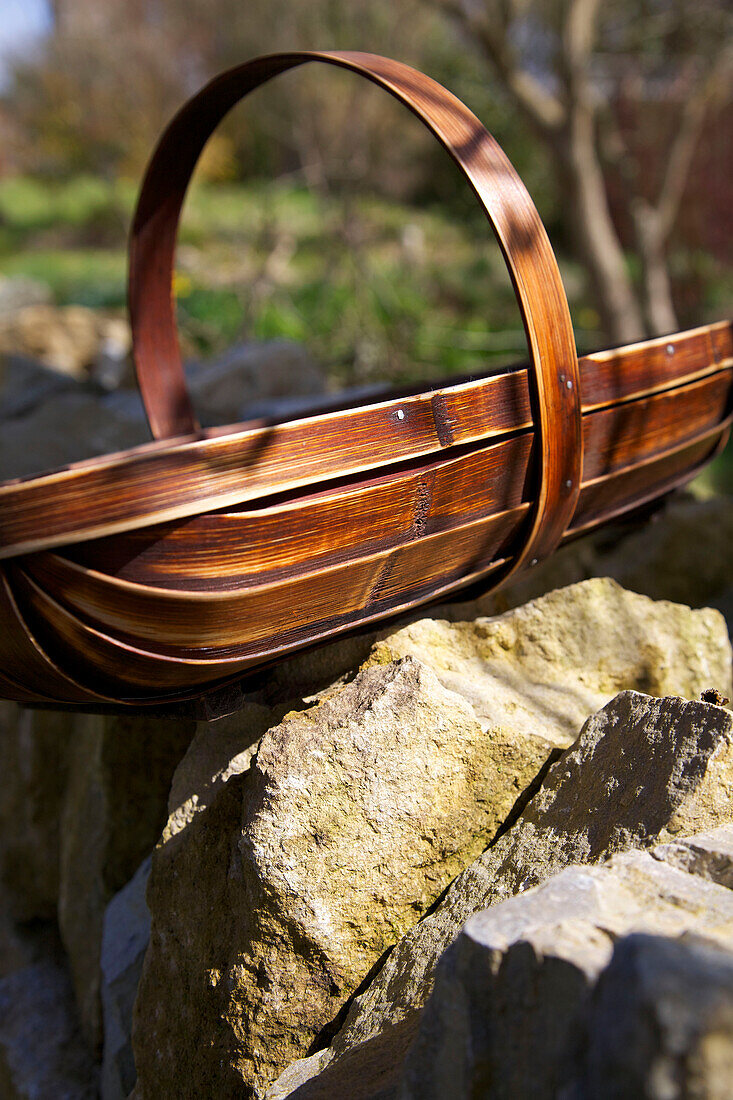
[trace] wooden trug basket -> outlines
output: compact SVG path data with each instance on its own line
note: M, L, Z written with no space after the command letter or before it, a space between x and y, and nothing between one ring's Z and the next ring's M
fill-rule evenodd
M436 82L401 63L362 53L291 53L258 58L219 76L180 110L158 144L143 183L131 236L129 302L139 383L155 442L0 486L0 695L29 704L141 708L198 696L301 647L449 594L479 579L493 586L552 552L559 543L651 501L691 478L724 445L732 418L733 326L727 322L577 359L569 311L557 264L537 211L506 156L469 109ZM214 430L199 430L186 389L178 345L171 287L178 221L188 181L210 132L238 100L276 74L310 61L330 63L364 76L404 103L444 145L470 183L504 252L526 331L530 365L501 373L428 385L419 391L280 423L249 422Z

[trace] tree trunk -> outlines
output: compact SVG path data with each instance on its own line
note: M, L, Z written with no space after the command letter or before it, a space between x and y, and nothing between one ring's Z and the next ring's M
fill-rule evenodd
M677 331L679 327L673 303L670 279L665 253L664 238L660 228L657 212L644 200L638 200L631 206L638 250L642 265L645 306L649 330L652 335L662 335Z
M590 276L603 327L614 344L624 344L643 339L646 334L642 312L636 297L619 238L612 221L603 177L596 153L591 112L581 108L573 111L569 125L558 139L556 150L566 184L563 195L565 216L575 237L580 255Z

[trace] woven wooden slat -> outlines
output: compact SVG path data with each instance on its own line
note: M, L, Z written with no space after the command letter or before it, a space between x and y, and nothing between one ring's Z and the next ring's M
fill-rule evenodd
M532 426L527 371L520 370L420 394L267 427L258 424L202 433L203 437L141 446L130 451L81 462L50 473L0 484L0 559L53 546L65 545L239 504L307 486L322 485L338 478L381 471L395 463L444 451L430 411L437 393L451 418L454 445L476 443ZM733 363L733 326L726 322L630 347L628 372L625 349L597 353L580 360L582 412L627 402L723 371ZM710 346L713 335L722 350L717 361ZM646 357L649 363L648 377L642 368Z
M455 593L478 581L495 586L565 541L653 501L693 476L726 443L733 409L733 325L724 322L576 359L567 304L555 259L535 208L505 155L465 106L434 82L404 65L370 55L297 53L257 59L220 76L185 106L164 134L147 171L133 225L130 259L130 304L138 378L155 439L154 443L0 486L0 696L40 705L155 707L201 694L302 647ZM365 405L348 405L281 423L254 422L201 432L185 388L170 290L178 223L189 178L208 135L236 101L278 73L309 61L336 65L366 77L406 104L444 145L470 183L503 249L527 335L530 365L491 375L430 385Z

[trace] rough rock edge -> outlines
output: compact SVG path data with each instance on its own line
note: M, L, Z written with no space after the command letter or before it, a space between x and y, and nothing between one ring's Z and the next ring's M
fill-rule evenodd
M579 856L584 861L603 858L611 852L638 844L650 845L671 822L693 824L701 817L705 825L705 807L694 807L696 787L704 786L709 762L711 775L720 771L721 757L730 770L730 743L733 720L728 712L706 703L688 703L678 699L655 700L632 692L624 692L588 721L575 744L549 772L544 785L513 829L454 881L438 909L422 921L400 941L366 992L353 1002L345 1024L330 1049L288 1068L289 1079L301 1083L322 1070L335 1058L344 1057L353 1046L362 1045L406 1018L404 1013L385 1017L375 1028L358 1033L359 1019L367 1013L370 998L381 979L381 988L389 988L389 974L401 952L409 959L415 940L440 919L441 912L449 914L448 930L429 946L440 955L475 909L540 882ZM615 804L613 783L608 791L603 779L616 781L619 754L606 756L605 768L599 773L587 759L600 742L605 721L617 729L625 713L627 721L635 708L670 715L687 718L694 735L687 745L688 775L680 764L679 745L667 753L666 783L672 785L672 794L665 820L660 820L652 833L646 820L646 829L619 831L618 813L611 815L611 833L601 851L594 851L582 835L572 844L557 833L557 825L568 818L574 804L580 803L587 818L587 805L582 796L583 786L592 785ZM545 837L546 874L538 874L534 866L543 832ZM287 1081L275 1081L267 1100L289 1095L283 1089ZM707 723L715 732L702 747L698 743ZM474 900L467 906L460 898L461 891ZM697 773L698 784L690 783L689 769ZM625 741L620 747L634 755L634 748ZM637 732L644 733L644 722L637 721ZM692 812L679 812L684 802ZM634 813L642 813L642 808L635 802ZM704 842L694 837L698 848Z

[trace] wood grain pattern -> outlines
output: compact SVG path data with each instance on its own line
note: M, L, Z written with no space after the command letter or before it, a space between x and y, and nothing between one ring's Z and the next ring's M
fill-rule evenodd
M66 557L93 568L100 561L104 572L166 589L223 590L261 578L294 575L303 564L335 563L369 551L383 549L531 500L531 432L524 432L505 441L452 458L436 458L400 472L349 484L338 489L298 495L256 509L201 516L187 521L146 529L66 550ZM630 406L598 410L583 420L584 457L583 484L664 449L670 439L679 444L722 422L729 402L732 371L728 370L685 387L651 396Z
M398 600L416 578L427 587L440 583L451 571L475 573L481 560L489 563L512 554L529 504L515 491L507 509L472 520L462 517L448 528L398 540L395 547L353 557L347 562L318 566L313 560L290 576L273 579L250 578L242 586L193 591L159 588L113 577L54 555L40 555L26 561L25 572L35 583L86 622L129 641L136 640L161 652L191 656L197 651L227 655L264 641L325 620L333 610L334 592L341 592L340 611L347 616L384 600ZM680 443L590 480L581 490L578 520L618 503L618 496L613 494L613 481L623 475L626 494L631 476L636 474L637 491L628 495L633 501L652 477L659 477L659 465L650 473L651 461L665 459L662 476L680 472L679 464L669 461L692 445L710 448L710 433L719 434L720 423L704 424Z
M60 663L72 662L79 676L88 677L97 690L114 690L118 698L136 705L158 703L169 698L198 693L203 688L226 681L277 657L284 656L308 642L312 643L406 609L419 603L449 596L467 584L489 579L504 565L505 559L478 565L473 572L446 578L426 589L422 579L413 577L411 585L396 602L377 604L352 614L331 616L327 621L291 631L279 638L277 648L249 646L247 652L204 654L194 657L148 649L111 636L86 623L60 605L29 578L17 578L28 620ZM658 457L647 463L589 484L582 492L578 523L566 533L566 539L591 529L671 490L693 475L713 453L717 441L725 432L725 426L680 452ZM484 530L496 519L505 526L519 522L529 507L523 504L516 512L480 522ZM593 514L587 519L586 508Z
M258 59L222 75L183 108L161 139L143 184L131 240L130 301L138 373L156 442L0 486L0 695L27 703L142 707L196 696L306 646L450 595L478 582L496 585L558 544L654 501L690 478L725 444L733 413L733 325L725 322L576 359L567 305L552 251L533 205L504 154L466 107L434 82L396 62L361 54L290 54ZM473 187L502 246L527 334L530 365L499 373L433 384L371 403L318 411L296 420L198 431L183 380L170 292L178 220L188 180L207 136L234 102L273 75L308 61L340 65L375 82L406 104L447 148Z
M526 370L518 370L371 405L313 416L286 423L202 433L203 437L149 445L75 464L54 472L0 484L0 559L126 531L164 521L229 507L270 495L382 469L392 464L443 451L430 410L435 391L444 397L456 446L504 436L519 429L533 427ZM733 326L724 322L675 337L676 354L667 355L670 338L653 339L631 349L633 370L624 371L622 349L585 357L581 362L582 413L607 405L610 390L618 392L620 404L724 370L733 363ZM716 362L707 336L714 333L726 355ZM646 380L638 360L645 349L652 364ZM690 366L689 344L703 352Z
M74 677L61 670L38 643L32 633L28 629L18 608L16 598L9 585L7 577L0 573L0 623L2 627L0 634L0 664L5 680L3 686L9 698L28 703L28 695L46 703L55 699L71 702L88 702L99 701L103 698L96 691L82 687ZM21 696L14 690L16 686L20 688Z
M196 430L181 364L171 292L178 221L188 183L203 146L220 121L239 100L280 73L311 62L341 67L368 79L398 99L437 137L472 187L501 247L513 283L527 337L532 371L531 397L537 436L537 489L524 544L519 548L509 572L517 570L528 560L548 555L557 544L574 511L578 493L582 453L577 355L568 305L559 271L546 232L529 194L502 149L467 107L438 83L402 63L363 52L308 52L262 56L219 75L181 109L162 137L146 172L133 225L130 258L129 302L139 384L154 436L163 439ZM445 438L444 425L436 423L436 434Z

